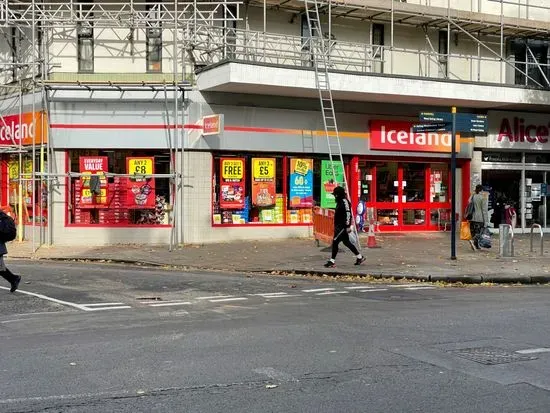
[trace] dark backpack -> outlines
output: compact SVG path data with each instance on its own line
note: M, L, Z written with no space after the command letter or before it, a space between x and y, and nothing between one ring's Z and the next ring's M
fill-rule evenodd
M0 242L6 242L13 241L16 237L17 231L14 219L5 213L0 211Z

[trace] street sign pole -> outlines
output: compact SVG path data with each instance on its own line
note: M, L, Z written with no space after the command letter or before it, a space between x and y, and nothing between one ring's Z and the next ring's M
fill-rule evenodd
M456 107L452 107L452 115L451 148L451 260L456 260L456 218L455 220L456 212Z

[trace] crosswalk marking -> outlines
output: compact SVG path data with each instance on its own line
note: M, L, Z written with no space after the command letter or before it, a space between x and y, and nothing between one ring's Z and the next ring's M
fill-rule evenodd
M230 298L235 296L229 295L218 295L216 296L211 296L201 297L197 297L194 299L199 300L209 300L213 299Z
M386 288L384 289L370 289L360 290L361 293L372 292L384 291L388 291L388 289Z
M125 305L125 303L119 302L116 302L112 303L98 303L82 304L80 305L87 307L99 307L112 306Z
M186 305L190 305L193 303L189 302L165 302L163 303L151 304L148 306L153 307L160 307L173 306Z
M111 310L124 309L128 309L132 308L132 307L128 305L124 305L122 306L114 306L98 307L88 308L87 312L88 311L96 311Z
M248 298L244 297L235 297L233 298L213 299L209 300L211 302L220 302L237 301L248 300Z
M334 288L317 288L319 289L315 289L301 290L304 292L315 292L332 291L336 289Z
M349 291L326 291L324 292L318 293L315 295L325 295L342 294L349 294Z

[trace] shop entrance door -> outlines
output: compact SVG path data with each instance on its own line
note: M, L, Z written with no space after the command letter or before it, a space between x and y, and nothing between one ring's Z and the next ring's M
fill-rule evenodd
M399 231L408 230L412 231L441 230L450 228L450 201L448 196L449 180L449 169L447 164L440 163L404 162L385 161L375 162L360 161L359 168L361 177L360 190L361 194L367 201L367 206L374 207L377 224L381 231Z

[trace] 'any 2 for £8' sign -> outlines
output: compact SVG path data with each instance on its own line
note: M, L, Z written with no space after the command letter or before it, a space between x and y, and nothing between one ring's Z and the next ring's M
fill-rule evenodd
M153 175L153 170L154 158L150 157L145 157L141 158L127 158L128 166L128 174L145 175Z

